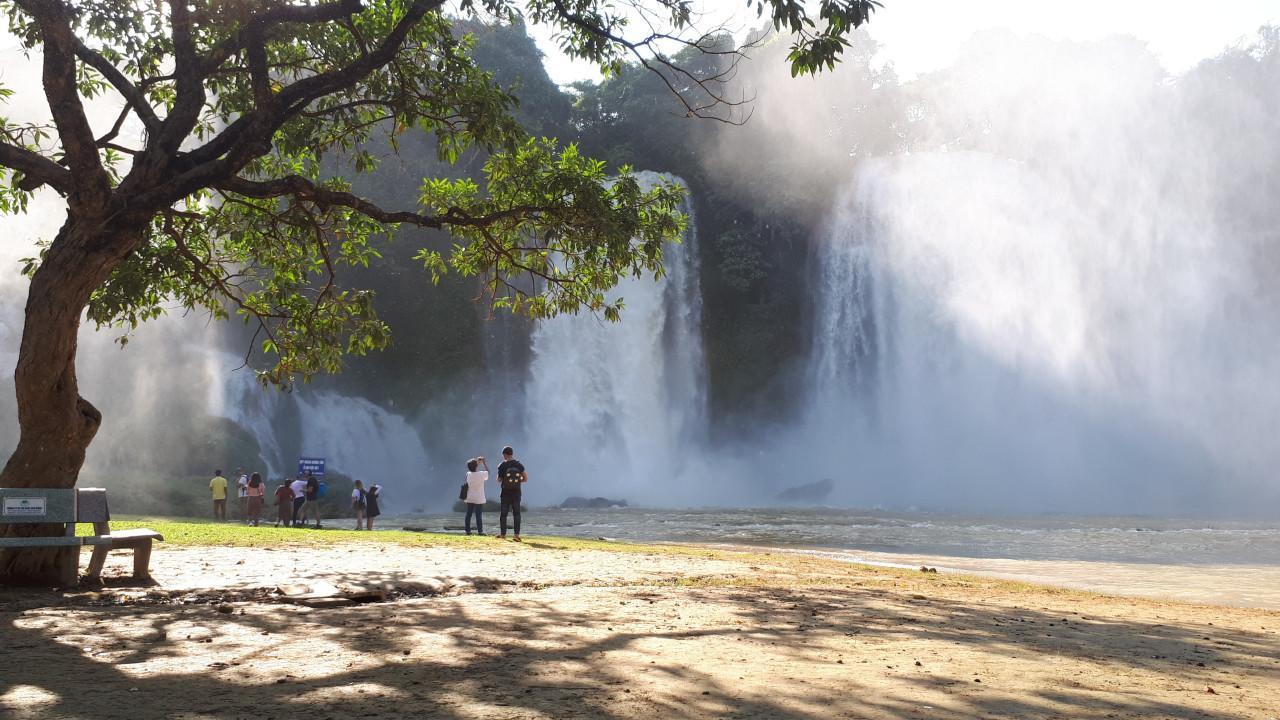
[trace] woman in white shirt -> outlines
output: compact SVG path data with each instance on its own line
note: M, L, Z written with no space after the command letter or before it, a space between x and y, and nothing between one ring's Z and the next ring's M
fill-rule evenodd
M471 517L475 516L477 534L483 535L482 511L486 501L484 487L489 477L487 463L484 457L478 457L467 461L467 467L468 471L466 476L467 496L465 500L467 507L464 526L467 535L471 535ZM484 470L478 470L479 466L483 466Z

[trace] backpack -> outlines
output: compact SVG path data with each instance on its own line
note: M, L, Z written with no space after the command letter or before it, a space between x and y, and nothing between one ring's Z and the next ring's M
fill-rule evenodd
M317 499L325 497L327 486L326 482L318 482L317 486L316 495Z
M508 468L500 479L501 485L503 491L520 490L521 482L523 471L520 465L513 465Z

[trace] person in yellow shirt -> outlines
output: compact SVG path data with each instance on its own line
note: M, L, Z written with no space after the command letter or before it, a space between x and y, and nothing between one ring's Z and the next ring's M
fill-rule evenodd
M225 521L226 519L226 503L228 482L220 469L215 471L215 476L210 480L209 486L212 496L213 506L215 519Z

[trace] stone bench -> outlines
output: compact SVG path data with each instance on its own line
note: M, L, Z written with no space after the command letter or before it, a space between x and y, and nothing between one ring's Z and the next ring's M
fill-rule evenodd
M85 545L93 547L88 573L89 579L98 579L107 555L111 550L130 549L134 552L134 579L149 580L149 562L153 541L164 541L160 533L149 529L122 530L112 533L109 524L110 519L105 488L60 489L38 488L0 488L0 526L14 524L62 524L63 528L61 535L26 537L0 537L0 550L10 548L59 547L66 553L59 561L61 585L72 586L78 582L79 549ZM93 535L76 536L77 523L92 523Z

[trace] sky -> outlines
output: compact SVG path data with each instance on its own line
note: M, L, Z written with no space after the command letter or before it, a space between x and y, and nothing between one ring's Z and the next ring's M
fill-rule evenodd
M1263 24L1280 24L1280 0L1221 0L1211 3L1187 0L1074 0L1070 2L1038 0L883 0L883 6L873 17L869 31L884 46L883 55L905 79L949 65L963 44L977 31L1000 28L1057 39L1084 41L1115 35L1132 35L1146 42L1170 72L1179 73L1251 35ZM541 27L532 30L547 58L547 69L553 80L561 84L600 77L596 69L589 63L571 61L560 53L550 35ZM728 28L739 31L757 22L753 12L746 12L746 0L698 0L711 20L725 17Z

